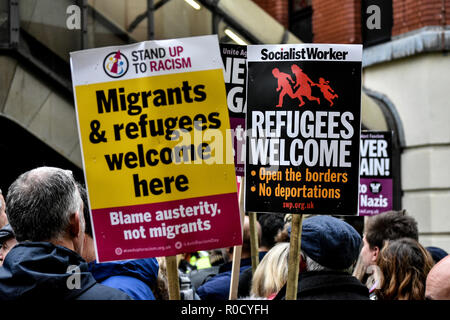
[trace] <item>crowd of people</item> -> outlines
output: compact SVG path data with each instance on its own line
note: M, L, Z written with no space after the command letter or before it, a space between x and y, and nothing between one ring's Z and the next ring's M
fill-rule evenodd
M33 299L124 300L169 300L167 273L164 257L101 263L96 262L89 206L85 188L74 179L70 171L52 167L40 167L23 173L9 188L6 195L0 191L0 300ZM362 235L349 223L339 217L320 215L305 217L302 227L297 299L302 300L450 300L450 258L444 250L436 247L424 247L419 241L418 225L415 219L404 210L385 212L365 219ZM252 270L249 217L244 218L243 239L239 274L238 297L244 299L286 300L291 226L291 215L268 213L261 213L256 215L260 261L256 269ZM213 250L178 255L181 300L225 301L229 298L233 251L232 247Z

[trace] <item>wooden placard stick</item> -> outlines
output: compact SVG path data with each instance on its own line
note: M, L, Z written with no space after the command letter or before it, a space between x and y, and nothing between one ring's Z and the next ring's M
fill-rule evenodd
M242 248L242 244L238 246L234 246L233 251L232 269L231 274L230 287L229 296L229 300L236 300L238 293L238 289L240 270L240 264ZM239 205L241 221L241 234L242 236L245 216L244 201L245 183L245 179L243 176L241 179L239 193Z
M168 256L164 259L166 259L166 264L168 281L169 291L169 300L180 300L180 288L179 283L178 270L177 257L175 256Z
M251 255L252 269L252 273L254 274L259 263L259 244L258 237L257 220L257 216L255 212L249 212L249 221L250 235Z
M301 237L303 214L293 214L292 217L291 227L290 244L289 256L288 267L288 275L286 291L286 300L296 300L297 296L299 269L300 257Z

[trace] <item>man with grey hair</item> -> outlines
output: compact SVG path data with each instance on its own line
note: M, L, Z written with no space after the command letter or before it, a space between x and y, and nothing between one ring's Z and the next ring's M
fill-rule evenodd
M11 226L19 243L11 249L6 257L0 270L0 300L31 299L62 299L69 300L76 299L85 300L98 299L102 300L113 299L130 299L127 295L118 290L98 284L88 270L88 265L80 256L83 248L85 223L83 216L83 203L75 181L70 171L52 167L40 167L24 173L9 187L6 206L8 219Z

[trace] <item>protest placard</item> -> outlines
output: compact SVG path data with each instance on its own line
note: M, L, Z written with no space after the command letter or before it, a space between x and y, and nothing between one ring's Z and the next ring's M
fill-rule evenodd
M294 45L252 45L247 47L248 63L246 174L246 211L342 215L356 215L358 210L359 162L361 99L361 69L362 45L314 44L296 44Z
M361 142L360 152L361 156L360 163L360 188L359 215L364 216L369 216L378 214L393 209L393 186L392 163L392 131L362 131L361 136Z
M129 45L86 50L71 53L71 66L83 164L89 197L98 262L172 255L180 253L239 245L242 241L234 162L224 161L224 144L231 139L223 71L217 35L170 40L148 41Z
M227 94L227 101L229 112L231 129L233 142L234 158L236 169L236 176L244 176L245 156L245 124L246 102L246 94L247 68L246 64L247 52L246 46L230 44L220 44L221 53L224 65L225 75L225 82Z

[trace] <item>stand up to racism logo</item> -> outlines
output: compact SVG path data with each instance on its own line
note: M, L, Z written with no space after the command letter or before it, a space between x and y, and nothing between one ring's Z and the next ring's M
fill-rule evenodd
M128 60L125 55L120 52L120 49L119 51L113 52L107 55L104 60L103 63L103 68L106 74L111 77L114 78L119 78L125 75L128 70L129 66L129 64Z

